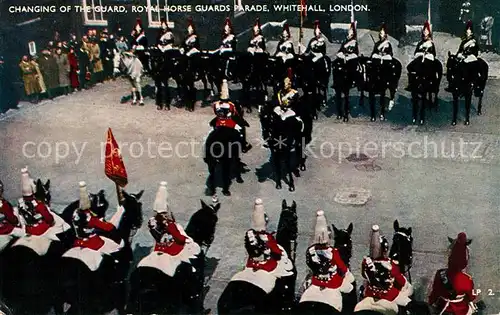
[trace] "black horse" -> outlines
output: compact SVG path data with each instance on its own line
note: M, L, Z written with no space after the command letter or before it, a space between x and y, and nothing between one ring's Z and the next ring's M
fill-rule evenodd
M55 222L54 226L40 236L24 236L15 241L10 248L6 249L2 257L6 267L4 275L2 291L6 302L11 305L15 314L46 314L51 308L57 297L57 274L59 258L67 248L67 244L61 236L69 231L70 227L57 213L51 212ZM36 187L35 198L49 206L51 201L50 186L50 179L44 185L39 178L35 183Z
M298 233L298 220L295 201L289 207L284 199L277 231L276 239L284 252L280 260L276 269L282 269L286 270L288 275L281 276L261 270L255 273L247 269L235 275L226 287L218 300L218 314L277 314L290 312L293 306L294 302L295 283L297 274L295 267L295 258L296 240ZM260 283L254 283L250 280L239 280L239 275L246 272L254 275L254 279ZM250 249L251 246L246 238L246 244L247 250L254 250L255 248Z
M482 115L482 100L488 76L489 66L483 59L479 58L477 60L477 68L470 72L471 68L462 71L462 67L466 67L466 64L459 61L456 55L452 55L451 52L448 52L447 71L447 77L449 85L449 91L453 96L453 112L452 125L456 125L459 105L459 98L464 96L465 102L465 111L466 109L465 125L470 125L470 113L472 102L472 95L476 96L478 99L477 114Z
M201 199L201 209L193 214L185 231L195 244L187 245L196 248L196 252L190 252L191 256L180 258L187 249L185 249L175 257L155 250L141 262L131 275L131 290L127 312L135 314L150 314L154 313L167 314L187 313L192 314L201 314L203 310L204 276L205 258L206 253L214 238L216 224L218 220L217 213L220 207L220 203L209 206ZM205 250L200 248L204 246Z
M268 68L269 57L267 53L257 53L253 54L246 52L241 52L237 58L236 72L242 84L242 103L248 113L252 112L252 105L261 105L265 103L265 98L267 94L266 85L266 81L269 75Z
M185 110L194 111L194 106L197 99L197 90L195 86L195 82L202 81L204 88L204 95L207 96L208 91L213 97L215 86L220 87L216 82L214 76L213 78L211 67L213 67L214 59L215 57L209 52L201 52L188 56L184 55L179 64L180 70L180 76L181 78L179 83L184 101L187 102ZM209 89L209 84L210 82L211 88Z
M293 174L298 177L300 176L300 171L306 171L305 161L306 159L303 149L306 142L306 138L304 134L304 122L297 116L284 119L278 114L274 110L280 107L275 107L270 104L268 104L261 109L260 118L262 128L263 138L271 152L270 159L274 169L276 184L276 189L282 189L282 161L285 164L286 174L288 178L289 191L295 191L295 187L294 183ZM294 163L294 162L297 162L297 168Z
M298 85L302 87L305 95L308 95L308 106L312 112L312 117L317 120L317 114L327 102L328 92L328 85L331 74L332 61L329 56L324 56L316 60L314 55L299 56L299 61L297 67Z
M439 60L435 59L430 68L419 71L415 74L415 80L409 88L411 93L412 103L412 120L413 124L419 123L422 126L425 122L425 112L427 108L431 108L438 109L438 99L439 89L443 73L443 65Z
M390 98L389 108L391 108L394 104L395 95L398 87L400 76L401 78L402 67L401 63L397 58L393 58L390 60L383 60L381 64L375 64L376 60L370 59L366 61L366 80L365 85L369 94L370 109L371 121L376 121L376 115L375 96L380 94L380 120L385 120L386 110L385 100L386 90L389 90ZM364 97L364 91L360 90L361 94L360 101L363 101ZM383 64L388 62L388 65Z
M142 205L140 201L143 191L137 194L129 194L122 190L123 198L122 205L124 209L124 213L117 230L111 233L97 232L104 238L112 240L116 243L115 248L104 253L88 249L82 250L82 254L77 255L78 248L72 248L61 257L61 265L59 282L60 288L58 292L58 309L65 314L94 314L108 312L114 310L122 311L126 303L126 279L132 258L132 251L130 247L130 242L133 235L142 224Z
M222 173L223 194L230 197L231 171L234 166L236 170L236 179L239 184L244 182L241 176L242 172L242 167L240 157L244 147L242 140L242 136L236 129L224 127L219 127L211 131L206 140L205 145L205 155L204 160L208 167L209 175L207 181L207 195L211 196L215 194L216 186L216 182L217 166L220 166Z
M389 257L393 260L398 261L399 268L402 274L408 277L409 282L411 283L411 275L410 270L412 266L413 258L413 245L412 228L410 227L408 228L400 227L398 220L395 220L393 225L394 227L394 233L392 245L390 250Z
M353 290L349 293L342 293L342 312L340 312L329 304L318 302L309 301L300 303L297 306L294 313L298 315L303 314L352 314L352 313L357 302L356 285L356 281L353 284ZM352 256L352 241L351 237L353 229L353 225L351 222L347 229L337 229L332 223L332 228L334 232L334 246L338 251L342 260L346 266L350 269L350 260Z

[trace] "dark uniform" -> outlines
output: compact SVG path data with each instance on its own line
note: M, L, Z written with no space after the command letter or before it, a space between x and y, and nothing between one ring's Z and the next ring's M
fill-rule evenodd
M315 30L314 28L315 36L309 42L307 48L305 52L305 54L311 54L312 56L312 61L315 62L326 55L326 40L324 36L323 36L319 27L319 21L315 21Z
M408 73L408 78L409 84L407 90L411 89L414 83L416 75L419 74L423 75L426 77L430 77L431 73L434 68L436 54L436 50L432 38L432 34L430 28L430 24L427 22L425 22L422 33L422 39L417 45L414 54L415 58L409 63L407 67Z
M378 67L382 72L386 73L391 70L389 70L392 63L393 55L393 51L392 46L388 38L387 29L384 23L381 28L379 35L379 41L375 43L371 56L372 61L376 67Z
M142 64L145 71L148 72L150 71L149 62L149 58L147 52L148 44L148 40L145 35L141 20L137 19L136 25L133 34L133 38L131 44L132 48L135 52Z
M337 58L334 63L341 64L345 64L348 72L352 73L356 72L358 63L359 49L358 44L356 38L356 29L354 21L350 27L349 31L348 36L342 45L337 54Z
M263 36L260 24L259 19L257 19L253 29L253 37L250 41L249 44L247 51L253 54L258 53L266 53L266 44L264 36Z
M477 42L473 34L472 23L473 22L469 21L466 27L466 33L461 43L457 52L457 57L462 61L460 66L463 77L469 76L474 73L477 73L477 59L479 52L479 47Z

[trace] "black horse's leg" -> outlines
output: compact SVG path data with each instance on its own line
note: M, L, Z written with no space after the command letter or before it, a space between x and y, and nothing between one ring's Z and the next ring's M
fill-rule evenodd
M299 169L300 171L304 171L306 170L305 161L306 163L306 158L305 153L303 149L307 142L306 143L306 139L304 135L301 135L301 136L297 142L296 150L298 159L299 159ZM306 136L309 137L309 135Z
M276 189L282 189L282 185L281 182L282 178L281 167L281 160L280 158L281 156L282 155L277 152L271 152L271 161L274 167L275 178L276 184Z
M453 100L452 117L452 126L455 126L457 121L458 111L459 99L457 94L455 92L453 95Z
M471 93L467 93L465 97L465 104L466 114L465 125L469 125L470 123L470 115L472 100L472 91L469 92Z
M342 97L341 93L339 89L336 89L335 92L336 93L335 98L336 96L335 102L337 106L337 119L341 120L344 115L343 112L342 101Z
M370 112L371 120L372 122L376 121L376 100L375 93L370 91L369 94Z
M417 93L413 92L412 93L412 98L411 96L412 104L412 122L414 125L417 121L418 114L419 98Z
M289 151L285 153L285 160L286 174L288 175L289 185L289 191L291 192L295 191L294 179L293 176L292 159L293 153L292 155Z
M213 161L211 161L206 164L208 164L208 168L209 174L207 181L207 193L210 197L211 196L215 195L215 189L216 191L215 183L215 179L216 163Z
M344 105L343 118L343 122L348 122L349 120L349 116L350 112L349 107L349 91L346 91L344 94Z
M419 124L422 125L425 123L425 116L428 100L427 93L423 93L422 96L420 111L420 120Z
M231 165L232 167L231 159L230 159L223 161L221 166L222 166L223 187L223 191L222 191L224 196L230 196L231 194L229 188L230 188L231 180Z
M482 101L483 97L482 95L478 97L477 115L482 115Z
M385 120L385 91L380 93L380 105L381 109L380 120L383 121Z

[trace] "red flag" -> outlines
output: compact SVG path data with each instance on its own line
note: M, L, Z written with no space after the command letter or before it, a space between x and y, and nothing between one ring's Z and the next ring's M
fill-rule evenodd
M119 186L124 187L127 185L128 181L127 173L124 164L118 145L112 133L111 128L109 128L107 134L107 140L105 150L105 175Z
M300 4L302 7L303 8L301 12L302 16L305 17L307 16L307 10L305 8L306 4L306 0L300 0Z

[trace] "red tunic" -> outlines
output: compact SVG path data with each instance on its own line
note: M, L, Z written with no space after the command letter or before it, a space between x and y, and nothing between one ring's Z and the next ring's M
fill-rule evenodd
M44 234L49 228L53 226L55 222L53 216L50 212L47 206L43 203L37 200L36 201L36 205L34 209L34 213L39 213L42 217L37 223L30 225L26 225L26 233L30 235L34 235L39 236ZM24 202L27 203L33 202L34 198L32 197L24 197Z
M331 264L333 266L337 266L337 270L342 273L342 275L337 272L327 281L320 280L317 276L312 276L312 285L320 287L324 287L332 289L337 289L342 285L344 277L343 277L348 271L348 269L341 258L339 253L337 249L332 247L327 248L332 251L332 255Z
M69 75L72 88L78 88L79 86L79 82L78 75L77 70L78 72L78 61L75 54L73 53L69 53L68 55L68 59L70 67L70 71Z
M99 250L104 244L104 240L98 235L94 234L86 238L77 238L74 243L74 247L80 247L89 248L95 250ZM109 232L115 229L114 225L108 222L106 222L93 215L89 209L83 212L89 213L90 218L87 224L86 228L91 228L96 229L102 231Z
M466 315L469 310L469 303L474 301L476 297L473 291L474 289L474 284L471 276L463 272L453 273L446 271L446 274L451 285L456 294L455 298L447 289L443 283L439 271L435 275L431 293L429 297L429 304L438 306L439 312L446 307L445 311L457 315ZM448 300L453 300L446 306Z
M390 301L394 301L397 297L402 289L406 284L406 279L400 271L399 266L389 259L387 258L385 259L373 260L375 261L390 261L392 267L391 271L391 275L394 279L393 285L386 291L380 291L374 288L369 285L365 288L364 297L371 297L380 299L384 299ZM365 268L367 268L367 264L365 258L362 263L361 273L365 278Z
M174 222L168 222L166 228L166 234L168 234L172 237L173 241L168 241L156 242L154 250L162 252L172 256L176 256L183 250L187 237L182 234L181 233ZM163 239L166 235L163 235L162 238Z
M0 198L0 213L2 218L0 221L0 235L5 235L10 234L15 227L19 224L19 221L14 212L13 208L9 202L3 198Z
M266 246L268 247L273 255L268 259L262 262L256 260L249 257L247 261L246 267L251 268L258 270L263 270L271 272L277 267L279 259L276 259L272 256L277 256L281 257L283 251L279 247L277 241L271 233L263 232L258 232L258 234L267 236Z

